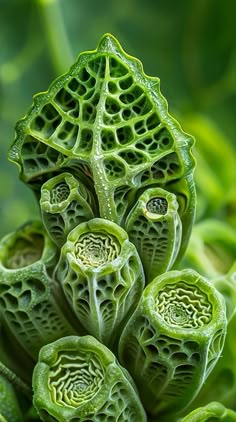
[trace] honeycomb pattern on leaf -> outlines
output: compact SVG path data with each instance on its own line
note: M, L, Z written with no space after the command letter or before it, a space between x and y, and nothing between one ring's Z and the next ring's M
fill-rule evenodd
M48 173L50 174L58 171L64 161L66 157L61 153L53 148L41 142L33 136L27 135L24 143L21 149L22 160L22 164L24 169L24 179L27 181L31 181L32 188L34 188L33 183L35 184L35 180L40 179L43 174Z
M131 191L155 184L165 185L172 181L181 180L191 173L194 165L190 150L193 142L191 138L182 132L175 120L168 114L166 102L160 93L158 79L145 76L139 62L125 53L115 39L109 35L105 35L94 52L83 53L68 72L51 85L47 93L38 95L27 116L18 123L16 140L12 147L12 161L19 161L22 168L22 178L29 183L35 178L35 174L41 171L49 174L48 157L28 158L25 152L25 144L29 143L27 139L48 147L69 159L85 163L80 169L86 176L86 168L90 168L90 176L98 201L100 216L119 223L125 215L119 211L115 201L116 191L125 186ZM54 165L53 172L66 167L65 160Z

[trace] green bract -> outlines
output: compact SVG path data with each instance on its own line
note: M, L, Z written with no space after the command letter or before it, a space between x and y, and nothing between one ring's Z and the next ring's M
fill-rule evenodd
M81 323L89 333L105 344L111 347L118 338L126 320L134 310L140 298L144 285L144 276L141 262L135 247L128 239L127 233L120 227L114 223L107 220L98 218L79 225L68 235L67 241L62 248L60 260L56 273L56 277L60 282L67 298Z
M16 231L3 238L0 244L0 310L7 325L14 334L19 342L34 359L37 359L39 348L48 342L65 335L73 334L74 330L59 307L60 299L60 293L57 286L53 281L51 277L52 272L57 260L57 250L46 234L41 223L36 222L25 225Z
M96 51L82 53L67 73L52 83L48 91L37 95L32 106L25 117L16 125L16 138L10 150L9 158L20 166L20 178L38 192L44 182L59 172L69 171L96 194L99 208L99 216L123 225L125 216L135 203L137 193L151 186L158 186L175 193L181 204L179 212L183 227L183 235L180 254L185 249L191 230L195 207L195 194L193 182L193 174L194 161L190 152L194 140L182 131L178 123L168 114L166 101L159 91L159 79L146 76L139 61L125 53L115 38L108 34L103 36Z
M77 421L82 422L106 422L110 420L146 422L146 416L132 381L126 371L120 366L112 352L91 336L78 337L72 336L61 339L42 348L39 355L39 361L35 368L33 377L34 397L34 404L39 413L42 420L46 422L52 420L63 422Z
M138 388L146 410L151 414L173 413L173 415L185 408L197 394L216 363L219 357L223 347L227 324L224 299L213 286L198 274L190 269L182 271L172 271L159 276L145 288L140 303L125 328L120 339L119 352L120 361L128 370L134 379Z

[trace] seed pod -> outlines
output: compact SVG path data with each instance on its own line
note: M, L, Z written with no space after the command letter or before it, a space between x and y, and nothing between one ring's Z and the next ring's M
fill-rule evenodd
M152 188L145 191L138 199L135 205L131 210L125 222L125 227L130 239L135 245L141 258L146 277L146 282L152 281L154 277L166 271L173 265L180 248L182 235L182 227L180 218L178 212L178 204L175 195L168 192L160 188Z
M62 173L50 179L44 183L41 189L41 195L40 204L43 222L49 235L56 244L60 247L64 244L68 233L77 225L94 217L94 215L91 207L92 203L92 197L88 190L73 176L69 173Z
M120 366L112 352L91 336L76 337L72 336L60 339L42 348L39 355L39 361L36 365L33 376L34 404L42 420L46 422L50 420L61 422L68 422L76 420L82 422L113 420L119 420L120 422L133 421L146 422L146 416L132 381L126 370Z
M213 286L197 273L191 270L171 271L156 278L144 290L140 303L125 328L120 340L119 349L120 362L126 367L135 381L146 409L151 415L164 414L170 412L177 413L184 409L195 397L216 363L222 351L226 332L227 321L226 317L225 302L222 296Z
M60 282L67 298L81 323L89 333L105 344L111 347L119 336L120 331L135 308L141 295L144 284L144 276L141 262L135 247L128 239L127 233L116 224L104 219L93 219L76 227L68 236L67 241L62 248L60 260L56 273L56 277Z
M63 313L59 306L61 299L61 295L57 285L51 279L52 270L57 260L57 250L45 232L40 222L34 222L25 225L16 231L3 238L0 244L0 309L7 325L19 342L32 357L37 359L38 352L41 346L64 335L76 333L66 318L68 315Z

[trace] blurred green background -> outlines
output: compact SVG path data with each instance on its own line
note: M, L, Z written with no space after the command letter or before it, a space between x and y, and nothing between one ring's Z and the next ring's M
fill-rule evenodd
M234 0L183 0L113 0L0 0L0 130L0 235L2 236L38 213L37 206L32 193L18 179L18 168L7 161L7 151L14 138L14 126L17 120L23 116L31 104L33 95L40 91L45 91L54 78L65 72L81 51L95 49L102 33L109 32L116 36L125 50L142 61L145 73L161 78L161 90L168 101L171 114L179 120L185 131L190 133L197 139L194 149L197 160L196 178L198 194L198 208L196 222L209 218L218 218L229 226L230 230L236 228L236 143L235 139L236 81L236 4Z

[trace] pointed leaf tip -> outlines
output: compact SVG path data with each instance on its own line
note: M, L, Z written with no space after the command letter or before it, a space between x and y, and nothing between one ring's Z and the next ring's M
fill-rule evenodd
M98 45L98 51L101 52L113 52L122 51L122 49L119 43L115 37L111 34L109 33L107 33L103 35Z

